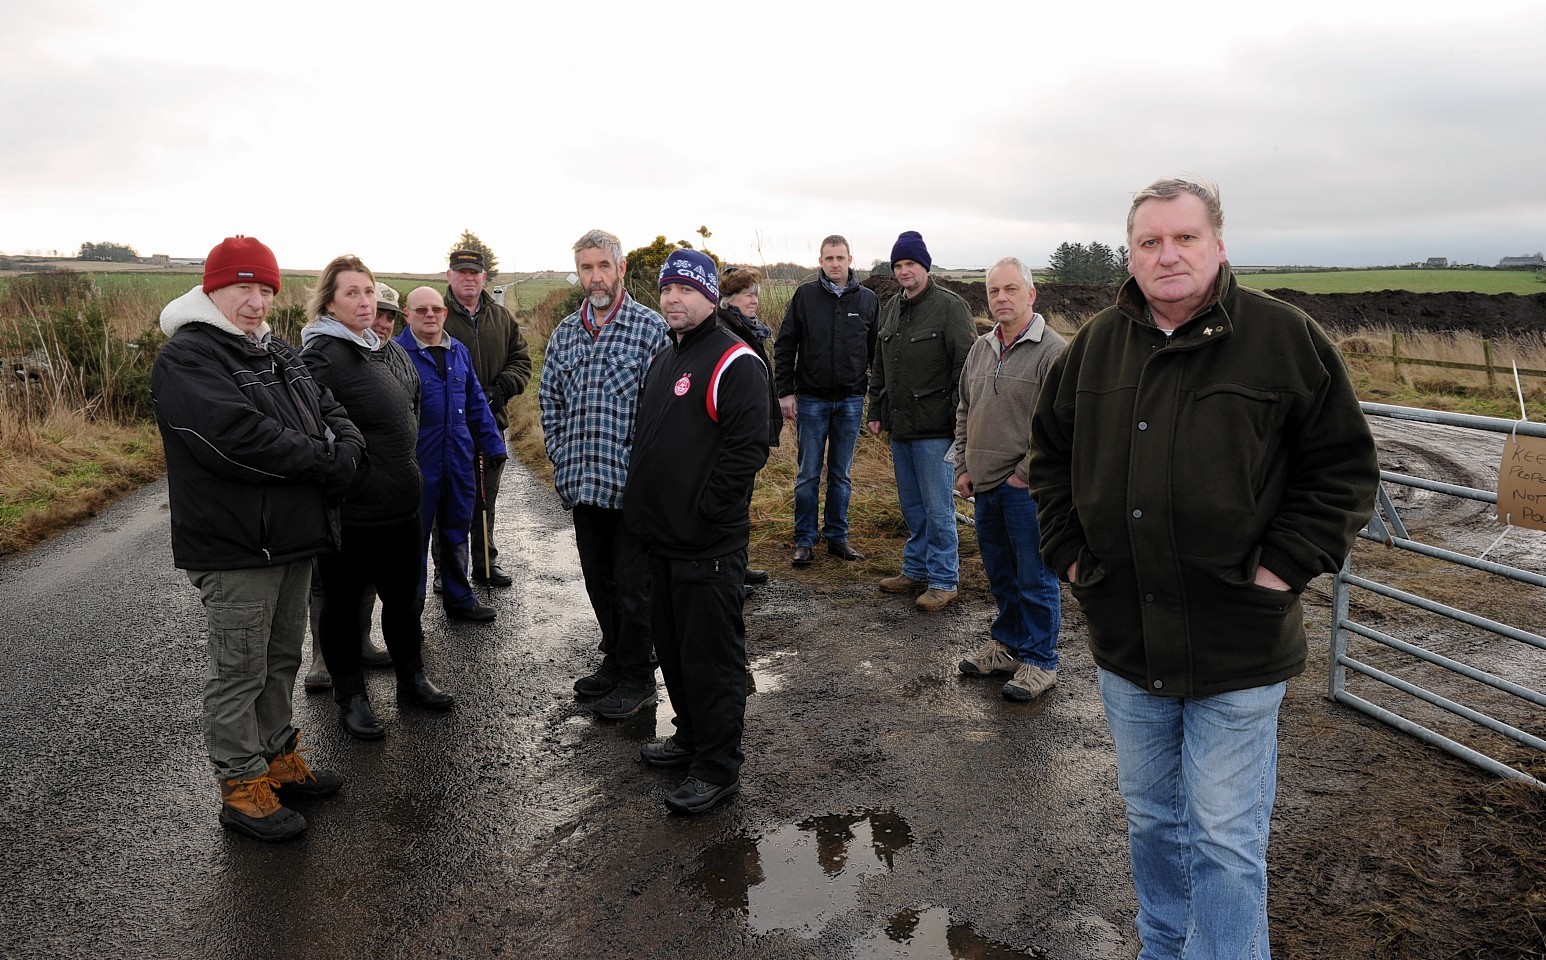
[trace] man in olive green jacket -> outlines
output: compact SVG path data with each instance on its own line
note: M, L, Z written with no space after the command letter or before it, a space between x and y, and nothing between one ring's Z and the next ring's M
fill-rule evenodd
M508 428L507 401L525 391L533 369L528 346L512 313L486 293L487 272L483 253L475 249L459 249L451 253L444 301L448 311L443 330L467 347L471 355L474 369L502 434ZM495 511L505 460L495 458L479 458L482 470L473 518L470 542L472 579L498 587L510 587L514 580L497 564L499 550L494 546ZM431 538L432 547L439 544L439 537ZM441 560L436 556L437 571Z
M958 545L953 504L954 468L946 458L953 443L960 372L976 335L969 308L960 297L930 281L931 256L918 232L902 232L892 250L892 271L902 290L881 307L870 377L868 427L873 434L889 431L900 506L909 531L900 574L880 580L880 588L887 593L904 593L926 587L916 601L917 609L931 613L942 609L957 597Z
M1303 671L1307 652L1299 595L1310 579L1339 568L1372 510L1380 474L1375 445L1338 352L1323 330L1301 310L1237 284L1227 265L1217 189L1207 182L1159 180L1136 195L1129 213L1130 274L1112 306L1083 326L1048 375L1033 416L1030 485L1039 506L1042 554L1049 567L1066 577L1084 610L1126 807L1144 956L1268 957L1266 849L1276 782L1277 718L1287 679Z

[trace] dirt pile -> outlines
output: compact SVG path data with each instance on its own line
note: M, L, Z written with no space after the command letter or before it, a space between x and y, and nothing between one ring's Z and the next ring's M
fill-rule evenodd
M1466 292L1420 293L1389 290L1369 293L1311 294L1285 289L1268 289L1270 294L1298 306L1329 329L1344 332L1360 327L1375 326L1426 332L1461 332L1487 338L1546 334L1546 293L1523 296L1510 293L1492 295Z
M1424 293L1390 290L1366 293L1311 294L1289 289L1267 289L1268 293L1304 310L1330 330L1343 334L1361 327L1382 327L1425 332L1461 332L1483 337L1546 335L1546 292L1528 295L1458 292ZM1116 288L1110 286L1038 283L1036 310L1046 316L1059 316L1077 325L1113 303ZM964 298L978 318L988 316L985 288L982 283L968 283L937 277L933 279ZM891 276L873 276L864 282L884 301L900 289Z

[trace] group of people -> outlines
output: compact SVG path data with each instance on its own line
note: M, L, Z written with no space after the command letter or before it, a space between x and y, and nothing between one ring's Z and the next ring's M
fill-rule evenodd
M392 666L400 702L436 711L451 710L455 699L428 678L422 652L428 552L435 546L437 586L450 619L492 621L496 611L478 602L470 581L508 587L512 581L494 562L492 500L506 455L503 406L531 377L530 355L512 315L486 295L482 254L467 249L452 253L446 294L424 286L409 292L405 304L355 256L338 256L325 267L308 298L300 351L274 335L266 319L282 281L273 251L254 238L237 236L219 243L206 259L203 283L164 308L160 323L168 338L153 368L152 390L167 460L174 560L201 593L209 635L203 711L206 745L222 791L221 823L262 840L287 839L305 830L305 819L282 801L334 794L344 779L337 772L313 770L302 756L290 705L310 611L314 658L307 689L332 689L344 731L365 741L387 733L367 694L365 666ZM371 644L371 622L378 595L385 651ZM394 338L397 317L408 322Z
M953 494L973 500L980 553L997 609L986 644L958 664L965 676L1007 675L1004 696L1029 701L1056 684L1061 579L1083 607L1126 809L1143 957L1267 957L1266 848L1276 783L1277 717L1286 683L1307 661L1300 594L1313 577L1338 569L1372 510L1379 474L1375 446L1338 353L1318 324L1296 308L1238 284L1227 263L1218 189L1205 181L1163 178L1135 194L1127 215L1130 275L1108 307L1066 341L1036 311L1032 270L1008 256L986 271L992 329L979 337L965 302L931 279L932 257L918 232L900 234L889 259L901 292L883 302L855 279L848 241L834 234L821 243L819 276L796 289L775 336L757 316L760 277L689 249L673 251L658 274L659 313L633 300L624 284L628 265L616 236L592 229L572 247L584 301L549 338L537 398L559 501L572 515L583 576L600 628L600 664L573 685L601 717L625 718L657 700L657 661L675 714L675 733L640 750L644 763L686 774L665 802L674 813L704 813L739 791L746 695L745 588L766 574L747 570L751 489L785 421L795 421L798 449L792 564L812 565L820 539L838 560L863 560L848 538L849 474L861 425L888 435L907 538L900 571L878 585L932 613L954 601L959 581ZM512 363L514 338L478 329L491 315L460 297L455 259L443 305L428 287L411 292L403 363L372 347L370 272L343 257L323 274L301 354L268 335L263 319L280 281L270 253L254 240L234 237L210 254L203 287L169 306L155 390L172 486L174 552L208 609L210 636L204 729L223 795L222 820L260 836L283 796L328 793L338 782L301 761L289 712L313 556L322 582L322 641L347 726L359 726L360 614L373 582L382 599L387 650L409 699L431 705L439 691L423 677L416 620L391 607L394 592L423 600L423 547L438 516L440 553L461 556L458 488L431 494L428 467L416 526L398 512L418 486L428 420L469 432L478 467L446 455L443 474L473 477L490 511L504 452L498 429L459 412L489 406L495 419L530 374L529 360ZM461 303L472 320L473 364L432 352ZM421 579L412 591L382 564L412 542ZM411 384L462 376L435 401ZM501 580L485 526L483 580ZM417 452L404 425L411 410L421 418Z

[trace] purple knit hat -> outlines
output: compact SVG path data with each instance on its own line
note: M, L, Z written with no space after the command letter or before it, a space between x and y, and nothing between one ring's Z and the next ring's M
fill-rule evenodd
M912 260L923 266L926 271L930 271L932 266L932 260L920 233L916 231L904 231L898 238L892 249L890 263L894 266L899 260Z

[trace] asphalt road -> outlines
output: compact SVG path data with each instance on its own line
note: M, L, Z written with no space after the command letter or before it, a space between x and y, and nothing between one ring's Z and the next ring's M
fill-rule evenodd
M745 792L726 807L691 821L667 816L661 801L676 779L635 762L638 746L671 730L667 703L619 725L595 720L569 687L593 663L595 634L567 519L551 493L513 463L503 493L500 538L517 586L494 594L500 617L492 626L447 623L434 603L425 617L430 675L460 699L451 715L397 710L389 671L372 674L372 698L389 729L385 741L361 744L342 735L330 697L296 693L297 716L314 766L342 770L349 780L340 796L301 807L312 828L292 844L264 845L223 831L198 724L205 624L195 591L170 561L165 484L153 484L42 547L0 563L0 629L5 695L0 701L0 954L9 957L323 958L404 956L871 958L1132 957L1137 951L1123 825L1107 737L1084 643L1065 641L1062 683L1033 705L1006 704L993 684L958 680L953 662L985 633L989 610L981 597L929 618L864 586L819 593L775 570L773 584L753 594L747 612L756 692L749 700Z

